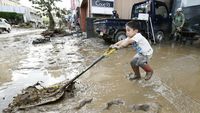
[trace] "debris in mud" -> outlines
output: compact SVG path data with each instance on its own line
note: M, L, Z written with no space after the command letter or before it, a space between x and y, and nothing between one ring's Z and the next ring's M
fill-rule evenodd
M21 67L16 69L17 70L26 70L26 69L28 70L31 69L29 70L34 69L32 70L42 69L38 67Z
M69 53L65 54L67 55L77 55L77 53L73 52Z
M58 41L56 42L54 43L56 44L65 44L65 41Z
M49 64L55 64L57 62L55 61L50 61Z
M162 106L158 103L148 103L144 104L134 104L130 106L130 110L134 112L137 111L142 110L140 111L144 111L150 113L160 113L161 107Z
M20 41L20 38L16 38L15 37L14 42Z
M48 61L53 61L55 59L53 58L48 58Z
M39 44L43 43L50 42L50 37L46 37L44 38L38 38L34 40L33 40L32 44Z
M102 110L109 110L112 105L120 105L120 104L124 105L125 103L126 102L120 99L116 99L111 101L106 103L106 107Z
M42 36L47 37L51 37L60 36L60 37L72 35L72 34L68 32L63 29L56 29L52 31L51 30L47 30L41 33Z
M74 108L75 109L77 110L81 108L87 104L92 102L93 98L89 98L91 99L85 99L79 102L79 105Z
M43 31L41 34L42 36L47 37L53 37L54 35L54 31L46 30L47 31Z
M82 63L84 61L80 60L76 60L72 61L72 63Z
M54 64L49 65L51 66L46 67L46 69L51 70L58 70L63 68L63 67L58 65L54 63Z
M56 102L54 101L58 100L64 95L65 91L68 93L72 93L75 88L74 84L76 83L74 82L73 82L69 85L67 87L65 86L68 81L63 81L65 82L61 82L49 87L45 87L41 85L41 82L37 82L37 83L22 90L22 93L17 95L18 96L12 97L14 98L12 102L8 105L8 108L4 109L3 112L5 113L9 113L16 112L18 110L29 108L40 105L46 104L52 102ZM62 90L61 88L67 88ZM63 87L64 86L66 87Z
M59 50L55 50L56 53L57 51L57 53L61 51Z
M10 46L5 45L7 46L3 46L3 48L8 48Z

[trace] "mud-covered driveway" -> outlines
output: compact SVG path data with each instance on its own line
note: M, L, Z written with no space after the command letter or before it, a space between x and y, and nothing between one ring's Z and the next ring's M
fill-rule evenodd
M155 71L153 78L149 81L140 80L138 81L128 81L125 77L131 70L129 63L130 60L134 54L134 51L130 48L120 50L100 62L79 78L76 84L76 92L72 98L63 98L58 102L29 109L20 112L40 113L44 112L53 113L97 113L101 112L108 113L126 113L131 112L129 106L134 104L157 103L160 105L159 112L164 113L198 113L200 110L200 97L199 95L200 91L198 87L200 84L200 44L194 44L193 46L167 43L165 44L153 46L154 50L154 55L150 63L151 63ZM90 64L104 52L109 45L105 44L104 41L98 38L93 38L87 39L83 37L75 37L71 36L52 38L51 41L45 44L32 45L32 40L41 36L39 35L35 34L26 36L7 38L0 38L0 108L1 111L11 102L12 98L24 88L28 86L32 85L38 81L44 81L43 85L48 86L66 79L70 79L82 71L86 66ZM109 110L103 110L107 102L115 99L121 99L126 103L112 106ZM92 102L77 110L73 108L78 105L81 100L90 98L93 98ZM136 111L136 113L140 113L144 111ZM142 76L146 75L143 71Z

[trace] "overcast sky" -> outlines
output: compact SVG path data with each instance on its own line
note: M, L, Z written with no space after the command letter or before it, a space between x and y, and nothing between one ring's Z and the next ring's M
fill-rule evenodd
M57 5L58 7L63 8L70 9L70 0L62 0L62 2L58 2ZM20 0L20 3L25 6L31 7L32 5L31 1L30 3L29 0Z

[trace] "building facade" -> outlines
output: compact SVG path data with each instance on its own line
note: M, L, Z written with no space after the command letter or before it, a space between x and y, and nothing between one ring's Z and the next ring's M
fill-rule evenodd
M25 12L25 8L24 8L20 5L19 1L15 0L1 0L0 3L0 12L12 12L21 13L21 14Z
M112 11L115 10L118 12L119 16L119 18L124 19L130 19L131 17L131 12L133 4L144 1L146 0L81 0L80 4L81 14L81 25L82 31L86 31L86 19L87 17L92 18L110 18L112 14ZM165 2L168 6L168 7L170 6L170 2L174 0L158 0Z
M23 6L19 3L19 0L0 0L0 12L4 12L13 13L22 14L23 16L23 21L26 22L31 22L33 25L35 27L41 24L42 24L41 14L37 11L31 8Z
M1 0L0 2L0 6L20 6L19 0Z
M144 0L82 0L81 5L81 25L82 31L85 31L86 29L86 19L87 17L92 18L111 18L112 12L114 10L116 10L118 12L119 16L119 18L124 19L130 19L131 15L132 4L137 3L142 1Z

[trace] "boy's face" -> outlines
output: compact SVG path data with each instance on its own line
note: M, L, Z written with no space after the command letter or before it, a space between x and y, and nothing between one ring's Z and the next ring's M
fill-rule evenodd
M137 29L133 29L128 26L126 26L126 33L127 37L132 38L134 36L136 36L134 35L139 32L138 31Z

